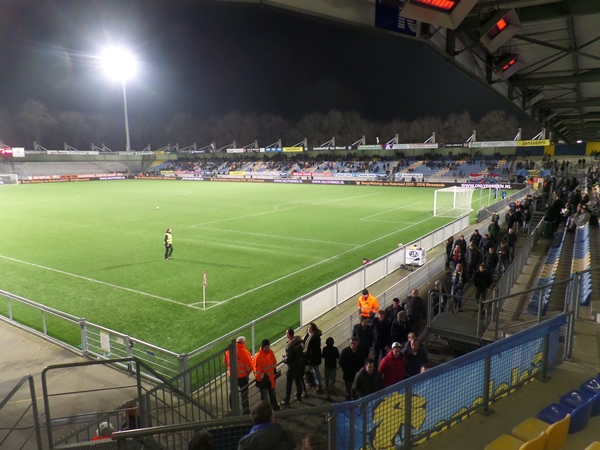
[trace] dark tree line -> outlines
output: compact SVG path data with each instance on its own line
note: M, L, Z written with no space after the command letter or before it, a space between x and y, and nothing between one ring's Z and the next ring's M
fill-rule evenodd
M337 145L348 145L360 139L364 133L368 144L374 144L377 138L383 144L398 134L400 143L424 142L435 130L437 142L466 142L473 130L477 130L477 140L512 140L520 126L523 130L523 139L529 139L540 131L534 123L521 124L516 117L510 115L503 110L491 110L478 121L472 119L469 112L454 113L445 118L434 116L425 116L412 121L406 121L399 118L384 123L367 120L354 111L332 110L326 113L309 113L294 123L273 114L252 114L242 115L234 111L228 113L221 117L214 116L204 121L184 113L175 114L168 123L160 122L150 117L133 116L129 118L132 149L140 150L149 145L154 150L169 144L187 146L196 142L200 147L216 141L217 148L234 142L240 147L258 140L259 146L265 146L282 139L283 146L289 146L308 138L310 146L318 146L335 136ZM53 111L38 101L28 99L17 111L9 111L5 108L0 108L0 140L8 145L32 148L34 141L49 149L63 148L64 143L81 150L90 149L92 143L98 146L104 145L115 151L125 150L125 129L123 116L84 115L78 112Z

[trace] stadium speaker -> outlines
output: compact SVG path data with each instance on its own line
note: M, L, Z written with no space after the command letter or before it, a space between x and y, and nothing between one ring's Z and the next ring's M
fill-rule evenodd
M400 16L451 29L456 29L479 0L407 0L400 13Z
M484 26L480 28L480 40L490 53L493 53L510 40L515 34L519 32L521 28L521 23L514 9L512 10L501 10L496 12L488 22L486 22Z
M498 77L503 80L507 80L509 78L525 66L525 63L521 60L519 56L515 54L508 54L503 56L495 66L494 70Z

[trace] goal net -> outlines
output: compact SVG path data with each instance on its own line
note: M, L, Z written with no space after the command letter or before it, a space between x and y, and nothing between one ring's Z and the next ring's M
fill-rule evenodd
M18 184L18 178L17 174L0 174L0 185L7 184Z
M434 194L434 216L456 218L472 212L472 198L474 190L473 188L465 188L455 186L436 190Z

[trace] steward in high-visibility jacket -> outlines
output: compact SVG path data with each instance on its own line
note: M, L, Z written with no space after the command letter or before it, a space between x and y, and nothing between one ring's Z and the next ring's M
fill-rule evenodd
M253 372L252 357L250 353L246 347L246 339L242 336L237 338L236 343L237 369L237 377L242 378L246 377ZM226 364L228 377L231 375L230 370L230 354L228 349L225 353L224 362Z
M276 367L277 361L273 351L270 348L270 344L261 346L260 350L254 355L253 362L254 373L257 386L263 386L267 387L267 379L270 383L270 388L275 389Z
M358 306L360 315L364 317L369 317L373 318L379 310L379 306L378 301L374 296L369 293L367 289L364 289L361 296L359 296L358 301Z

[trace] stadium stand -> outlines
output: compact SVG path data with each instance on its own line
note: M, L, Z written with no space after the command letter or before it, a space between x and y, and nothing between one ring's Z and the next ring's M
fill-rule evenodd
M553 376L554 380L547 384L548 389L542 389L541 383L530 383L535 386L528 386L502 400L498 402L494 402L496 413L488 419L483 420L484 424L479 421L467 417L466 415L455 420L462 422L457 426L452 426L450 430L445 431L441 433L442 437L434 437L428 441L421 444L423 449L434 448L441 442L440 439L444 440L444 448L451 450L458 448L481 448L492 436L504 431L506 419L497 411L506 410L505 416L510 416L509 421L514 424L526 417L522 414L527 414L531 415L531 404L537 404L542 398L546 401L551 400L557 390L565 392L573 388L573 383L580 377L582 373L589 373L590 367L572 367L568 365L571 364L566 362L554 369ZM277 415L279 421L291 427L296 423L304 421L312 427L314 424L315 417L321 417L324 424L325 422L324 414L319 409L319 402L323 403L319 397L315 398L311 394L311 400L303 402L303 405L315 406L310 411L306 411L305 416L300 415L300 410L296 411L294 416L294 411L286 411ZM555 255L555 259L554 263L548 262L550 273L550 279L556 272L556 267L560 261L559 255ZM588 426L581 434L584 438L586 443L591 442L591 434L585 434L586 429L592 429L598 425L597 421ZM446 386L448 392L440 397L439 401L443 401L447 393L448 396L455 386L448 386L446 378ZM569 448L583 448L583 445L569 441ZM543 254L548 247L541 245L542 248L537 249L539 258L539 253ZM281 354L281 342L278 346L274 345L277 354ZM425 383L433 382L435 373L432 373ZM380 287L374 286L369 288L376 292L381 291ZM563 234L558 246L562 247L564 240L564 232ZM241 417L238 425L248 424ZM497 430L495 434L490 434L490 426ZM479 440L477 445L471 445L478 435ZM463 360L456 360L453 366L458 366ZM597 369L599 360L597 356L598 349L596 349L596 367ZM323 411L330 413L331 409L328 405ZM424 292L430 286L426 285L421 287ZM338 342L340 349L344 346L344 342ZM391 430L395 433L399 431L399 427ZM301 430L306 430L306 427L301 426L297 428ZM439 391L442 393L446 391L441 386ZM348 407L349 412L351 408L356 408L356 405ZM389 283L391 280L385 280L381 283ZM3 333L4 325L0 329L0 333ZM278 384L279 387L283 384L281 379ZM457 434L463 436L463 438L457 438ZM557 383L560 383L561 388L557 388ZM504 402L506 402L509 407L505 408ZM533 388L533 393L530 393L530 388ZM238 422L229 422L229 427L233 423ZM504 352L510 351L507 347ZM115 404L108 406L107 410ZM377 397L372 399L377 402ZM308 417L313 416L313 421ZM433 411L434 405L430 405ZM338 413L343 410L337 409ZM185 448L183 446L175 448ZM443 276L443 273L437 276ZM538 297L538 306L540 300ZM431 277L428 281L432 281ZM152 433L156 433L155 429ZM391 437L395 437L394 433ZM576 447L573 445L580 445ZM496 415L499 414L500 418Z

